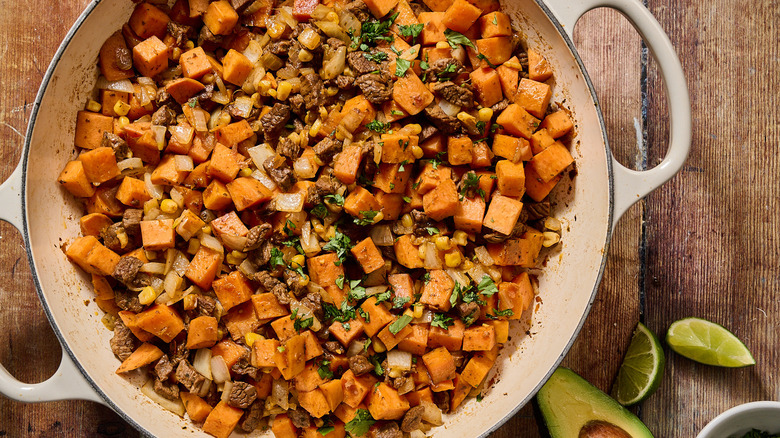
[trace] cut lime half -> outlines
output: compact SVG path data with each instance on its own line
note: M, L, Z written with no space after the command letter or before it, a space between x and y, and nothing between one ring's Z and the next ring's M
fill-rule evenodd
M657 337L644 325L640 321L635 330L620 368L612 392L613 397L621 404L625 406L636 404L651 395L658 387L662 378L665 361L664 354Z
M667 333L666 340L672 350L681 355L700 363L717 366L728 367L741 367L754 365L755 361L749 350L736 336L721 325L699 318L690 317L672 323Z

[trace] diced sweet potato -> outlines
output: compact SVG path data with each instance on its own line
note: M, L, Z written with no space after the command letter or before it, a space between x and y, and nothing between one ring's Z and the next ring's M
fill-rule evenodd
M443 22L446 8L439 12L421 12L418 16L419 21L424 24L420 37L420 40L423 45L434 45L438 42L447 40L444 34L446 27ZM447 7L452 3L449 0Z
M170 19L167 14L152 4L146 3L140 3L134 10L128 22L129 26L138 37L145 39L154 36L162 39L165 35L167 30L167 26Z
M495 69L488 67L476 69L470 73L472 83L476 92L476 97L479 103L485 107L489 107L501 101L503 97L499 76Z
M410 407L408 400L403 395L399 395L397 390L383 382L373 387L368 397L368 410L373 418L379 420L392 420L401 419Z
M517 93L515 98L515 102L525 108L529 113L538 118L542 119L547 111L552 93L551 87L544 83L525 78L522 78L519 83Z
M281 349L284 351L278 351L274 358L275 363L285 379L290 380L302 372L305 367L305 340L303 336L299 335L295 335L283 342Z
M423 196L424 211L430 218L436 221L440 221L447 217L452 216L456 213L459 205L459 200L456 185L451 179L448 178L441 181L439 185Z
M497 12L491 12L484 15L479 19L480 30L482 38L486 38L502 36L511 36L512 32L511 23L508 15L502 12L495 11Z
M251 361L252 366L259 367L276 367L275 363L273 359L278 350L277 350L280 345L279 341L275 339L259 339L252 344Z
M199 79L206 74L212 71L211 63L209 61L202 47L198 46L181 54L179 60L184 77L194 79Z
M501 160L496 165L497 186L502 195L514 197L521 197L525 190L525 176L522 162L515 163L508 160Z
M380 19L386 15L390 11L395 7L399 0L365 0L364 2L376 19Z
M329 328L331 335L346 347L359 336L364 332L364 327L362 322L357 319L353 319L346 322L334 322Z
M240 87L251 73L253 66L249 59L241 53L231 48L222 60L223 66L223 74L224 80Z
M95 193L95 189L87 177L82 161L78 160L74 160L67 163L65 167L58 177L58 182L69 192L73 195L79 197L92 197Z
M134 370L151 363L162 357L164 353L159 348L152 344L148 343L144 343L139 347L126 359L125 359L116 372L118 374Z
M436 169L430 163L426 163L418 179L419 184L417 188L418 193L425 194L442 183L447 179L451 179L452 169L449 167L439 165Z
M121 202L126 205L136 208L142 207L145 202L151 199L151 197L146 190L144 182L136 178L128 177L124 177L116 194L116 198Z
M209 316L200 316L190 321L189 327L187 333L187 339L186 348L191 349L209 348L215 345L219 339L218 324L216 318Z
M514 66L510 66L510 61L514 65L520 66L519 61L516 56L514 56L503 64L496 67L496 70L499 76L499 79L504 96L512 102L515 98L517 91L520 72L519 68L515 68Z
M546 59L533 49L528 49L528 68L529 78L536 81L543 82L550 78L552 75L552 71L550 66Z
M214 35L228 35L234 28L238 21L238 14L228 1L224 0L220 0L215 2L210 3L203 17L203 22Z
M163 220L151 220L141 221L140 225L143 243L145 249L153 251L175 247L175 231L173 226L174 219L165 219Z
M217 180L213 180L203 192L203 205L208 209L217 211L225 209L232 204L232 199L228 190L225 184Z
M533 304L534 293L530 278L527 272L523 272L510 282L504 282L499 284L499 297L498 302L499 306L499 310L505 311L512 308L512 315L507 318L512 319L522 319L522 313Z
M428 282L424 284L421 290L422 294L419 301L424 304L435 309L446 312L451 308L450 297L454 288L455 284L451 277L443 270L438 269L429 271L430 278Z
M182 391L180 392L180 396L185 407L186 412L192 421L197 423L204 422L213 408L204 400L196 394Z
M320 418L328 414L331 410L328 401L323 392L319 389L315 389L307 392L299 392L298 395L299 405L305 410L314 418Z
M114 110L118 101L129 105L131 93L108 90L101 90L100 94L101 96L101 113L106 116L117 117L120 115Z
M481 10L472 4L465 0L455 0L447 9L441 22L448 28L456 31L462 33L466 32L477 20L480 16L482 12Z
M523 206L522 202L496 193L492 198L486 214L483 221L484 226L503 234L510 235L518 219Z
M464 338L465 324L459 319L453 319L453 325L452 325L445 329L438 327L431 327L429 331L428 340L428 345L430 348L443 347L450 351L456 351L461 350Z
M574 159L564 145L558 141L551 145L535 156L529 164L539 176L543 182L548 182L552 180L573 163Z
M562 178L563 174L559 174L555 177L547 182L544 182L538 174L533 166L529 165L525 167L526 194L532 199L537 202L542 202Z
M501 65L512 57L512 46L511 38L507 36L501 36L499 37L494 37L477 39L475 43L478 52L484 56L492 65Z
M407 72L404 77L398 79L394 84L392 96L394 101L410 115L418 114L434 100L434 96L431 92L414 72L410 68ZM426 34L425 27L422 34ZM426 13L420 13L421 16ZM427 27L429 23L425 23Z
M203 431L217 438L228 438L238 423L242 416L244 411L241 409L235 408L229 405L224 401L220 401L208 415L203 425Z
M448 137L447 144L447 155L449 164L455 166L469 164L471 164L473 158L474 144L470 137L466 135L454 136Z
M527 231L518 239L510 239L502 243L496 244L488 244L487 248L496 265L501 266L517 266L530 268L535 266L537 258L541 249L543 240L542 234L535 231Z
M522 137L526 139L530 139L535 130L539 127L540 120L534 117L518 104L514 103L508 106L505 110L501 112L497 118L496 122L508 132L513 135Z
M492 150L495 155L506 159L516 163L522 161L527 161L531 159L533 155L529 141L525 139L501 134L496 134L494 137Z
M410 235L403 235L398 237L394 243L394 250L398 263L407 268L414 269L423 267L423 263L418 254L418 248L412 243Z
M94 149L83 153L77 159L83 163L83 170L87 178L90 182L100 184L110 180L120 175L113 149L109 147L98 147Z
M232 181L237 175L241 168L239 154L224 145L220 143L217 143L213 151L208 171L208 174L226 183Z
M165 86L165 90L180 104L184 104L191 98L203 90L205 87L202 83L194 79L188 78L183 78L176 79L170 82Z
M561 137L570 131L573 127L573 121L566 111L561 110L550 114L543 121L540 126L548 131L551 136L556 139Z
M102 143L103 134L106 132L113 133L113 118L100 114L87 111L78 111L77 118L74 142L77 147L88 149L94 149L100 147Z
M342 151L339 154L333 165L333 175L343 183L348 185L354 183L357 178L363 156L363 149L360 144L351 144L344 147Z
M366 274L370 273L384 266L384 258L370 237L368 237L354 246L351 250L352 253L360 264Z
M136 322L137 326L145 331L155 335L163 341L167 343L171 342L184 328L184 322L174 309L163 304L156 304L141 312L136 315Z
M455 377L456 369L454 359L448 350L443 347L439 347L423 355L422 356L422 360L426 367L433 383L437 384Z
M121 68L119 57L126 57L130 53L121 31L117 31L108 38L103 44L99 52L99 65L101 74L109 81L116 81L133 77L135 75L131 65L129 69ZM123 61L121 66L126 67Z
M71 243L66 250L66 254L69 259L80 266L86 273L108 276L112 275L114 268L119 260L119 256L115 253L104 246L93 236L85 236L78 238Z
M281 414L276 416L273 422L271 429L275 438L298 438L298 430L293 424L291 419L285 414Z
M406 162L411 163L415 159L412 153L412 148L418 145L419 136L413 135L409 135L399 132L391 134L382 134L381 138L382 152L381 161L384 163L399 163Z
M393 321L394 317L390 312L385 304L377 302L376 296L372 296L365 300L360 307L366 316L365 318L359 312L358 318L363 324L363 328L366 334L372 337L388 324Z
M361 186L357 186L346 198L344 204L344 211L354 217L364 218L363 212L373 211L378 213L381 209L381 205L377 202L375 197L367 190Z
M225 311L227 311L233 307L242 303L249 301L254 291L250 285L244 274L239 271L233 271L228 275L212 282L212 286L217 297L222 304Z
M133 48L133 59L135 68L143 75L147 77L153 77L160 73L168 67L168 52L169 48L156 36L151 36L140 43Z
M80 217L80 227L82 235L87 236L99 236L102 230L111 225L113 222L110 218L100 213L91 213Z
M469 327L465 330L463 340L463 351L485 351L492 350L496 343L495 331L492 325L477 325Z
M223 258L223 254L201 245L185 272L185 276L202 289L207 290L211 287L211 284L221 266Z
M261 182L254 178L250 177L240 177L228 183L226 187L235 206L237 211L241 211L258 206L260 203L268 201L272 198L271 192Z
M351 369L345 372L341 379L344 398L343 403L353 408L357 408L361 403L375 383L376 379L368 373L362 376L355 376Z
M374 186L385 193L403 194L405 190L413 168L413 166L408 164L398 164L380 163L378 171L374 178L375 183Z

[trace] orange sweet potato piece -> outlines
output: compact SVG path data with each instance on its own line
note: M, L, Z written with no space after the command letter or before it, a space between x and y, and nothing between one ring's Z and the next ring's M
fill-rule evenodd
M118 315L123 322L131 331L136 338L143 342L146 342L154 338L154 335L143 330L137 324L137 314L127 311L119 311Z
M223 68L223 76L224 80L240 87L251 73L253 66L249 59L241 53L231 48L222 60Z
M471 233L480 233L485 213L486 203L482 197L477 195L471 198L465 197L459 201L459 206L457 211L453 218L456 229L462 230Z
M141 312L136 315L136 323L138 327L148 332L153 334L165 342L171 342L184 328L184 322L174 309L163 304L156 304Z
M414 157L412 153L412 148L418 145L419 136L413 135L408 135L400 132L396 132L392 134L382 134L381 138L382 152L381 161L384 163L400 163L405 161L410 163L414 161Z
M351 251L354 256L360 264L366 274L370 273L384 266L384 259L381 253L375 245L370 237L368 237L354 246Z
M260 203L268 201L272 198L271 192L261 182L254 178L250 177L240 177L228 183L226 187L235 206L237 211L241 211L258 206Z
M451 277L444 270L438 269L429 271L430 279L427 283L423 285L421 292L420 302L432 308L446 312L451 308L450 297L454 288L455 284Z
M132 48L134 67L143 75L147 77L153 77L160 73L168 67L168 52L169 48L156 36L151 36Z
M101 90L100 94L101 96L101 113L104 115L114 117L119 117L119 114L115 110L116 102L122 102L129 105L131 94L126 92L113 91L109 90Z
M451 179L447 178L440 182L438 186L423 196L423 204L425 213L432 219L436 221L440 221L455 214L459 205L457 189L454 182Z
M523 272L510 282L504 282L499 284L499 297L498 301L500 310L512 309L513 314L507 319L521 319L523 311L531 307L534 296L534 292L527 272Z
M399 164L379 163L378 170L374 178L374 186L385 193L403 194L405 190L412 171L413 166L408 164Z
M203 204L207 209L214 210L223 210L232 204L232 199L226 185L218 180L212 180L203 192Z
M459 319L453 319L453 324L446 329L432 326L429 331L428 338L428 345L430 348L443 347L450 351L456 351L460 350L464 340L464 336L465 324Z
M436 169L430 163L426 163L418 179L419 184L416 190L423 195L439 185L447 179L451 179L452 169L449 167L439 165Z
M355 376L351 369L345 372L341 378L344 400L343 398L343 403L353 408L357 408L366 396L376 381L374 377L369 374L367 374L360 376Z
M368 317L364 318L361 314L358 314L358 318L363 324L363 329L368 336L373 336L388 324L393 321L394 317L390 312L384 303L378 303L375 295L365 300L360 307Z
M112 220L103 214L99 213L91 213L80 217L80 227L82 235L87 236L99 236L101 231L112 224Z
M142 207L145 202L151 199L151 197L146 190L144 182L136 178L128 177L124 177L116 194L116 199L128 206L137 208Z
M330 412L330 406L323 392L319 389L315 389L307 392L299 392L298 395L299 404L304 409L313 417L320 418L326 415Z
M378 203L382 206L383 220L392 221L397 220L400 216L405 203L403 193L386 193L380 190L374 195Z
M427 345L429 333L429 328L428 324L412 324L409 326L412 330L411 334L399 342L398 345L399 350L406 351L417 355L421 355L425 353Z
M528 49L528 68L529 78L536 81L543 82L550 78L552 75L552 71L549 64L546 59L533 49Z
M449 136L447 142L447 151L448 161L450 165L456 166L460 165L471 164L473 158L474 144L470 137L466 135L460 136ZM458 0L464 2L466 0Z
M108 38L103 44L99 52L99 65L101 74L109 81L115 81L133 77L135 74L133 68L123 69L119 67L119 56L126 56L129 52L125 40L120 31L117 31Z
M496 193L492 198L486 214L483 221L483 226L491 229L503 234L510 235L518 219L523 206L522 202Z
M318 374L318 366L312 362L307 365L304 370L293 379L294 387L297 391L304 392L312 391L317 388L327 381Z
M165 90L180 104L184 104L191 98L197 94L205 88L203 84L197 80L185 77L174 80L170 82L165 86Z
M242 303L249 301L254 291L244 274L239 271L234 271L229 274L217 280L213 281L212 286L217 297L222 304L225 311L227 311L233 307Z
M276 416L273 422L271 429L275 438L298 438L298 430L293 424L291 419L285 414L281 414Z
M288 315L289 313L286 307L280 304L273 293L267 292L269 293L261 293L250 296L257 316L261 320L268 320Z
M408 400L403 395L399 395L397 390L383 382L373 387L368 397L368 410L373 418L379 420L392 420L401 419L410 407Z
M373 211L377 212L381 210L381 205L377 202L375 197L367 190L361 186L357 186L346 198L344 204L344 211L354 217L363 218L363 212L369 211Z
M100 213L110 217L121 217L125 209L125 208L115 197L118 187L116 186L101 185L95 189L95 194L86 200L86 208L88 213Z
M305 367L305 338L300 335L296 335L283 342L282 347L283 351L278 351L274 357L274 361L282 375L286 380L290 380L302 372Z
M562 110L549 114L543 121L540 126L548 131L551 136L556 139L561 137L570 131L573 127L573 123L568 113Z
M488 355L480 354L475 354L469 361L461 374L460 378L462 379L470 385L477 388L485 378L494 364L494 359L491 359Z
M380 19L386 15L395 7L399 0L364 0L364 2L376 19Z
M394 334L390 331L390 326L397 318L383 328L377 335L380 340L388 351L394 348L403 340L412 334L413 330L409 325L404 326L401 330Z
M495 155L506 159L516 163L522 161L527 161L531 159L533 155L529 141L525 139L501 134L496 134L494 137L492 150Z
M475 325L470 327L465 330L463 338L463 351L488 351L493 349L496 345L496 338L495 331L493 326L484 324L479 326Z
M537 202L540 202L544 200L550 192L562 178L563 174L559 174L555 177L547 182L543 181L536 171L533 166L529 165L525 167L526 193L529 197Z
M211 286L213 280L221 266L223 258L223 254L201 245L185 272L185 276L203 290L208 290Z
M418 248L412 243L410 235L401 235L394 243L394 250L398 263L407 268L414 269L423 267L423 263L418 254Z
M438 42L447 40L444 34L446 27L443 22L446 8L439 12L421 12L418 16L419 21L425 24L420 35L420 42L425 46L430 45L434 45Z
M509 134L522 137L526 139L530 139L535 130L539 127L540 120L534 117L518 104L514 103L508 106L505 110L501 112L497 118L496 122L508 132Z
M297 331L294 327L294 318L282 317L271 322L271 326L280 341L284 342L297 334Z
M197 423L204 422L213 408L204 400L196 394L182 391L180 395L186 411L192 421Z
M220 143L217 143L212 153L211 160L208 170L208 174L226 183L232 181L237 175L241 168L239 154L231 149Z
M479 20L480 31L482 38L487 38L503 36L511 36L512 32L511 23L508 15L502 12L495 11L483 15Z
M398 78L394 85L392 96L393 100L410 115L418 114L434 100L434 96L428 88L410 68L406 73L404 77ZM427 35L426 30L431 23L426 23L426 27L422 30L422 35ZM425 14L437 14L435 13L420 13L421 18ZM441 34L443 39L443 28Z
M534 155L539 153L551 145L556 141L552 136L548 130L544 128L541 128L533 134L530 140L530 144Z
M488 61L494 65L501 65L512 57L512 47L511 38L507 36L502 36L500 37L494 37L478 39L475 42L478 52L486 57Z
M341 379L336 379L321 384L319 388L322 390L325 397L328 402L330 410L334 411L343 400L344 396L343 388Z
M214 346L219 339L218 324L216 318L209 316L200 316L190 321L190 324L187 333L187 339L186 348L191 349L209 348Z
M78 111L77 118L74 142L77 147L88 149L94 149L100 147L102 143L103 134L106 132L113 133L113 118L100 114L87 111Z
M148 3L140 3L134 10L128 22L129 26L138 37L145 39L154 36L159 38L163 38L167 31L167 26L170 19L166 13L153 5Z
M527 231L518 239L510 239L502 243L496 244L488 244L487 248L496 265L501 266L508 266L533 267L541 249L543 238L542 234L535 231Z
M489 107L501 101L503 97L499 76L495 69L488 67L484 67L476 69L470 73L472 83L476 92L476 97L479 103L485 107Z
M409 308L414 301L414 282L409 274L404 273L390 274L387 279L389 284L393 291L395 298L406 298L408 299L403 306L405 308Z
M563 144L559 142L555 142L534 157L528 165L533 166L534 170L544 183L552 180L572 164L574 160L570 153Z
M471 385L463 379L458 374L453 380L454 388L451 397L451 409L457 409L466 398L472 389Z
M79 155L78 160L82 162L84 172L87 178L90 182L100 184L110 180L120 175L113 149L109 147L98 147Z
M232 338L236 340L243 338L248 333L253 332L259 328L261 324L257 317L253 306L251 302L245 302L230 309L222 319Z
M496 165L497 186L502 195L516 197L522 196L525 189L525 176L522 162L515 163L508 160L500 160Z
M212 356L221 356L224 360L228 368L230 368L243 357L248 353L246 347L238 344L229 339L222 339L213 347L211 349Z
M448 28L456 31L462 33L466 32L477 20L480 16L482 12L481 10L472 4L465 0L456 0L447 8L441 22Z
M180 56L179 62L181 66L184 77L194 79L199 79L203 76L212 71L212 67L202 47L198 46L183 53Z
M189 173L190 172L178 170L174 156L175 155L165 154L161 159L158 165L153 171L151 175L151 183L159 185L180 185L185 181Z
M356 181L360 167L360 164L363 157L363 148L358 144L351 144L343 148L343 149L339 154L333 166L333 174L343 183L348 185L353 183Z
M125 359L116 372L118 374L134 370L151 363L162 357L164 353L159 348L152 344L145 342L139 347L126 359Z
M525 78L520 80L515 98L515 102L527 110L529 113L538 118L543 118L546 112L552 95L552 91L550 86L544 83Z
M243 414L243 410L229 406L225 401L220 401L208 415L202 427L203 431L218 438L228 438L240 420Z
M95 193L95 189L87 177L82 161L78 160L74 160L67 163L65 167L58 177L58 182L69 192L73 195L79 197L92 197Z
M94 236L84 236L76 239L69 245L66 251L67 257L73 262L79 265L86 273L108 276L112 275L115 267L119 260L119 256L115 253L101 244Z
M426 367L433 383L437 384L455 377L456 373L456 369L454 359L448 350L443 347L439 347L423 355L422 356L422 360Z
M335 282L340 276L344 275L344 267L338 261L338 256L334 253L328 253L313 257L307 258L307 265L311 280L324 287L333 285L335 287Z
M220 0L209 4L207 9L203 16L203 22L214 35L225 35L229 34L238 22L238 14L228 1L224 0Z
M433 394L429 386L425 388L405 394L409 402L411 407L417 406L423 401L427 401L433 404Z
M273 359L278 350L277 350L281 343L275 339L261 339L255 341L252 346L252 350L250 358L252 366L259 367L275 367L276 365Z
M488 167L491 165L494 155L488 146L485 142L476 142L474 146L472 153L472 157L471 166L475 169Z
M140 225L144 249L155 251L175 247L175 231L173 225L174 219L165 219L163 220L155 220L141 221Z
M357 319L353 319L346 322L335 322L329 327L331 335L344 345L346 347L359 336L364 332L364 326L362 321Z
M515 55L503 64L496 67L496 70L499 76L499 79L504 96L511 101L514 100L517 92L520 71L519 69L509 65L509 61L513 61L513 65L519 65L519 61Z

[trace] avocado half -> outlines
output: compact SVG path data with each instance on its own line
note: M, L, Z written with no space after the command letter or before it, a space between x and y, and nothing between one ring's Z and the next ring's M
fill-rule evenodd
M627 410L612 398L569 369L563 367L559 367L537 394L537 401L550 434L552 438L578 438L584 425L591 426L595 424L610 424L618 427L633 438L653 438L652 433L636 416ZM618 434L612 436L626 436Z

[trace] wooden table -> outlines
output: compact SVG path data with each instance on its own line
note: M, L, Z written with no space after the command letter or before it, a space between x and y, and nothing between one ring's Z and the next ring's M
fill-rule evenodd
M758 362L748 369L721 369L696 364L665 349L668 360L661 388L634 410L658 437L692 437L710 420L727 408L749 401L780 399L777 369L780 362L780 300L776 294L780 283L780 216L777 212L780 121L775 110L780 81L780 5L777 0L728 1L648 0L648 6L671 37L688 78L694 117L694 141L689 160L679 176L629 210L616 230L600 291L582 332L563 363L608 392L636 322L642 320L658 334L663 334L672 321L689 316L703 317L724 325L747 343ZM639 169L651 168L664 156L668 131L666 100L659 72L626 20L614 11L598 10L587 14L577 26L575 39L597 89L613 148L623 164ZM19 159L31 106L45 71L60 41L89 0L0 1L0 162L0 179L6 179ZM9 225L0 222L0 325L4 330L0 343L0 362L22 381L39 382L54 373L61 351L34 292L21 236ZM72 401L27 405L0 398L0 436L82 436L97 437L138 436L135 432L109 409L93 403ZM530 404L492 436L497 438L545 436L546 432Z

